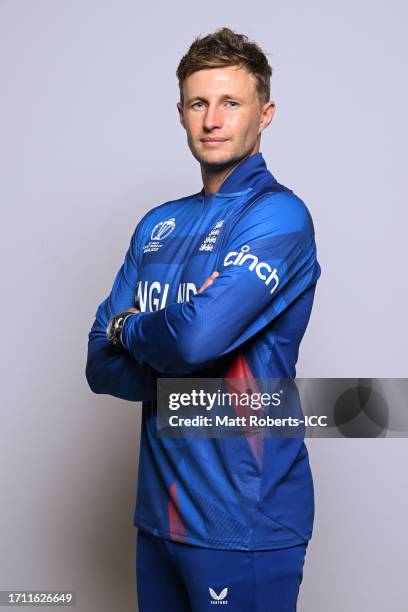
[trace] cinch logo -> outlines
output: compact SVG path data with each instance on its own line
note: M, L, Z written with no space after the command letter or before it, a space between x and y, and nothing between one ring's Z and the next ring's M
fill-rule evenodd
M270 292L272 294L276 289L279 283L279 279L276 268L272 269L268 263L264 262L259 262L259 258L254 255L248 253L251 248L247 245L243 245L240 252L229 252L224 260L224 266L233 265L242 265L246 262L251 261L248 269L252 271L255 269L257 276L264 282L268 287L273 280L274 284ZM264 273L265 270L268 274Z
M224 588L219 595L210 587L209 588L209 592L211 596L212 599L211 599L210 603L214 605L224 605L228 604L228 600L225 599L228 593L228 587Z
M175 228L175 220L176 219L172 218L165 221L160 222L156 224L152 231L151 236L151 240L162 240L168 236Z

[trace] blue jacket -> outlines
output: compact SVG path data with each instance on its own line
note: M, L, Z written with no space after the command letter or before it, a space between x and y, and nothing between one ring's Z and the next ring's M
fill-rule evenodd
M86 376L92 390L132 401L143 401L142 427L137 500L133 524L162 537L203 547L242 550L259 550L291 546L311 539L314 510L313 485L306 446L301 438L264 438L260 446L247 437L229 438L161 438L157 436L155 392L157 377L189 376L221 378L294 378L299 346L309 319L320 268L317 261L312 219L304 203L289 189L278 183L268 170L260 152L240 163L226 179L217 193L205 196L204 191L153 208L141 219L132 236L129 248L109 295L99 306L89 337ZM122 335L127 350L115 347L107 341L105 334L109 318L132 305L143 311L126 319ZM204 281L216 269L220 274L203 293L196 293Z

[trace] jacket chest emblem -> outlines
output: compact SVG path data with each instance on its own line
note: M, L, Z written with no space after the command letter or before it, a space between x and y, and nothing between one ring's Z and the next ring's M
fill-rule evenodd
M214 226L211 230L207 235L202 243L199 248L199 252L211 252L213 249L216 242L221 229L224 223L224 219L218 220Z
M164 221L162 221L156 224L153 229L150 236L150 240L143 248L143 253L155 252L159 250L162 245L162 241L168 237L172 233L176 226L175 218L171 218Z

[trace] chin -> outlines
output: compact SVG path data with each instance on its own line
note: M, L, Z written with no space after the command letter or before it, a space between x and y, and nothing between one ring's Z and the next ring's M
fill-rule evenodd
M216 168L222 169L234 163L239 160L243 156L235 155L230 152L215 152L217 151L200 152L196 151L194 156L197 160L201 164L209 168L218 169Z

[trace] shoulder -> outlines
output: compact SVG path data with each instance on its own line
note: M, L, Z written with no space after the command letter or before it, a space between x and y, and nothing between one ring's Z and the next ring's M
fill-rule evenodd
M239 222L244 224L249 223L263 224L267 228L274 233L286 233L299 231L303 231L310 227L311 221L311 217L305 202L292 191L278 184L279 188L271 189L269 192L261 194L259 198L254 201L244 213Z

